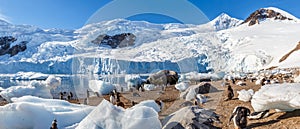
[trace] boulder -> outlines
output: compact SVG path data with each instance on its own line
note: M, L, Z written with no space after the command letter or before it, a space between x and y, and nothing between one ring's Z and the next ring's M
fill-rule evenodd
M168 116L162 121L163 129L183 129L190 128L205 129L209 129L215 127L211 124L214 122L219 122L219 117L217 114L210 110L201 108L198 106L187 106L189 107L184 107L177 111L173 113Z
M162 70L158 71L158 72L151 75L147 78L147 82L151 84L158 85L166 85L168 84L173 85L177 83L179 78L178 73L174 71L168 70Z
M182 98L188 101L192 100L197 94L205 94L218 91L218 90L209 83L205 82L203 82L198 85L191 86L186 89L185 91L180 94L180 98Z

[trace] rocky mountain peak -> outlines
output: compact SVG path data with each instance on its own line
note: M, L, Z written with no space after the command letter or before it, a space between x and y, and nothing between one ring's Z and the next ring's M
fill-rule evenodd
M247 23L248 23L248 26L251 26L256 24L260 24L260 22L267 19L280 20L296 20L296 18L288 13L276 8L271 7L269 8L262 8L257 10L251 14L250 15L242 24Z

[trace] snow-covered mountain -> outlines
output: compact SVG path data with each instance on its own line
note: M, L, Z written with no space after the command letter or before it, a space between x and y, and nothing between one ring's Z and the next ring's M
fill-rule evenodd
M25 58L31 58L33 54L37 53L40 45L46 43L46 42L57 41L62 41L62 42L74 40L74 35L73 30L51 29L46 30L39 28L35 26L27 25L14 25L2 20L1 22L0 20L0 36L11 36L17 39L17 41L24 41L29 42L25 45L27 46L27 50L13 57L5 56L0 57L2 59L0 60L12 61L17 60L21 60Z
M228 15L224 13L221 14L216 18L209 23L213 24L215 30L217 30L217 31L231 28L235 27L241 24L244 21L234 18L233 18Z
M97 73L101 74L108 73L149 73L161 69L169 69L181 72L186 72L195 71L199 72L220 71L242 71L247 72L275 66L282 67L292 67L299 66L299 61L297 51L293 52L283 61L279 62L280 59L297 45L299 40L300 24L298 19L290 14L279 9L272 7L273 8L260 9L259 14L249 16L253 18L258 18L260 24L248 26L250 21L244 21L241 25L242 21L231 17L226 14L222 14L209 23L201 25L190 25L173 23L167 24L155 24L142 21L132 21L119 19L86 25L79 29L74 31L69 31L57 29L44 30L37 27L26 25L13 25L6 22L0 22L0 35L7 36L13 36L20 40L28 41L28 49L12 57L7 56L0 56L0 73L15 73L19 71L29 71L47 73ZM113 36L124 33L129 33L135 36L133 46L113 49L99 46L91 42L101 35L108 35ZM269 17L270 14L279 14L275 17ZM266 15L261 18L262 14ZM281 18L283 16L288 18Z

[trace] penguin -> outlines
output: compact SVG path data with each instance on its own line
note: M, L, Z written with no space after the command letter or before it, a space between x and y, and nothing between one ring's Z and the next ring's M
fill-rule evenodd
M67 97L67 100L71 100L71 96L69 94Z
M85 98L83 101L84 106L85 105L88 105L89 101L88 98Z
M120 102L120 93L118 92L116 92L116 102Z
M51 129L58 129L57 124L57 120L55 118L52 122L52 124L50 128Z
M132 106L134 106L136 103L137 102L131 101Z
M73 99L73 97L74 97L72 92L70 90L69 94L71 99Z
M141 92L144 92L145 90L143 86L143 84L138 86L138 90Z
M237 106L233 111L233 112L229 120L229 124L233 118L233 121L235 129L241 129L246 128L247 124L247 116L251 115L250 114L250 110L248 108L240 106Z
M111 92L115 95L117 94L117 90L115 89Z
M115 97L113 93L111 93L110 96L110 102L113 104L117 103L116 102Z
M90 97L89 90L86 90L87 96L88 99Z
M233 78L231 78L232 83L235 84L236 80Z
M60 100L63 100L64 98L64 96L62 92L60 92Z
M269 110L264 110L266 111L259 112L255 112L251 113L251 115L247 117L251 120L255 120L265 118L269 116Z
M227 99L225 99L225 101L232 100L233 96L234 98L234 93L232 88L229 84L227 88Z
M261 86L265 85L265 83L266 79L264 77L261 81Z
M194 100L194 105L198 106L198 104L197 100Z

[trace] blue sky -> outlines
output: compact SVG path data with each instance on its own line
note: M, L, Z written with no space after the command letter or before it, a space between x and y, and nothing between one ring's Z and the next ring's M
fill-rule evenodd
M6 19L10 22L14 24L27 24L34 25L38 26L42 28L57 28L74 29L82 27L88 20L97 10L106 6L112 0L0 0L0 18ZM257 9L264 7L277 7L290 13L299 18L300 16L300 9L298 6L300 3L298 0L189 0L193 5L199 9L206 15L209 20L211 20L216 17L223 12L228 14L233 17L240 19L245 19L251 13ZM146 20L152 22L158 23L173 22L179 22L176 19L159 15L149 13L147 14L131 16L129 19L134 20ZM155 7L165 9L167 9L173 8L178 15L184 11L183 7L178 8L177 6L172 7L178 0L173 0L175 3L170 3L169 8L166 7L166 4L162 5L158 4L154 5L149 5L150 8ZM116 9L106 14L111 15L121 12ZM126 5L123 7L126 8Z

